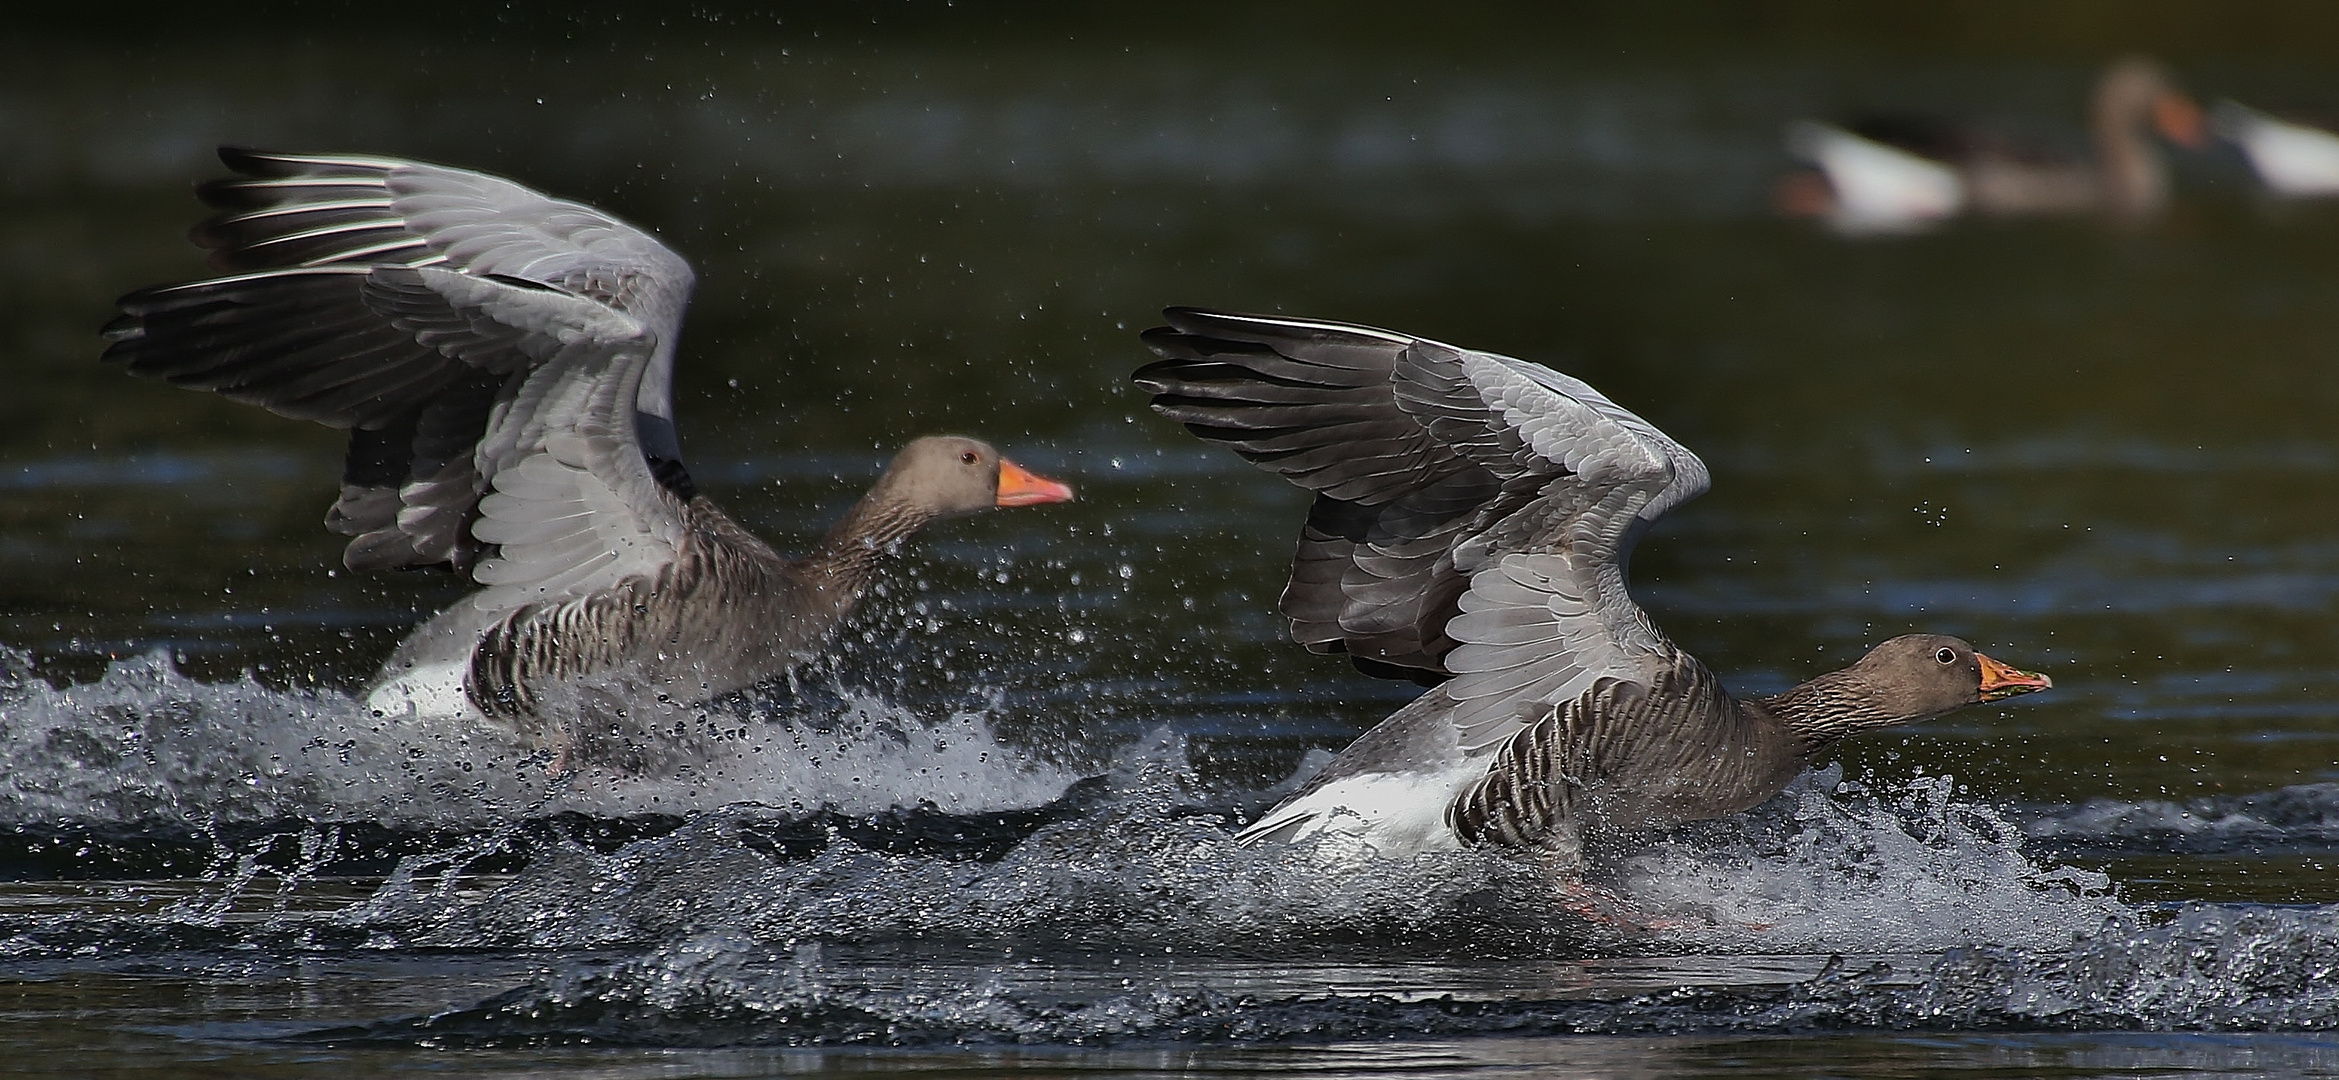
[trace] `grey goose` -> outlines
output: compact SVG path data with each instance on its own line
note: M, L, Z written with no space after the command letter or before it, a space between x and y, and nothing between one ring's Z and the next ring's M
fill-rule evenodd
M1922 116L1876 115L1853 122L1848 129L1809 120L1794 121L1787 129L1788 151L1817 169L1784 177L1776 193L1779 209L1790 214L1822 217L1840 231L1856 234L1906 231L1964 211L1996 216L2097 213L2130 223L2161 213L2169 200L2168 168L2151 133L2188 148L2201 148L2206 141L2203 111L2150 59L2129 56L2106 67L2092 92L2089 109L2093 159L2064 158L2016 142L1997 132Z
M908 442L874 486L803 559L786 559L738 525L695 486L682 460L672 400L675 344L695 277L687 262L647 233L591 208L485 174L395 158L227 150L220 155L235 175L201 185L199 197L219 212L191 232L222 277L140 290L123 297L104 357L130 371L350 431L342 487L325 525L350 539L343 560L352 571L444 567L467 573L480 587L409 634L379 675L367 701L383 713L469 716L499 723L566 760L613 750L592 741L608 725L577 721L631 702L705 700L775 678L811 654L878 575L887 555L928 522L987 509L1066 500L1071 489L1028 473L979 440L940 435Z
M1296 641L1317 653L1346 653L1365 671L1435 684L1358 740L1238 836L1245 843L1344 837L1371 854L1400 854L1486 844L1531 850L1561 873L1580 874L1588 846L1686 822L1727 816L1766 801L1840 738L2049 687L2048 677L2009 668L1953 637L1915 634L1886 640L1853 665L1767 698L1734 700L1706 667L1672 643L1627 593L1625 568L1633 544L1662 513L1707 490L1708 470L1692 452L1580 381L1537 364L1359 325L1175 308L1142 339L1160 358L1134 375L1158 412L1314 494L1281 606Z

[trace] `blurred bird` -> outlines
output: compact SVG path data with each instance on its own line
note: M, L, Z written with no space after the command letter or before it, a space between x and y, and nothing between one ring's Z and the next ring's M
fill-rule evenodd
M2339 197L2339 135L2323 129L2278 119L2228 100L2219 102L2210 118L2216 135L2238 146L2261 181L2273 193L2287 197Z
M2151 132L2188 148L2203 144L2202 110L2174 87L2156 63L2133 56L2110 65L2098 82L2089 107L2096 151L2092 160L2075 160L2025 146L1996 133L1921 117L1891 116L1868 118L1844 128L1808 120L1791 122L1785 134L1788 152L1817 168L1784 177L1776 193L1779 210L1790 215L1823 217L1836 230L1853 235L1910 232L1961 212L2008 215L2097 212L2122 220L2137 220L2160 212L2169 198L2166 167Z

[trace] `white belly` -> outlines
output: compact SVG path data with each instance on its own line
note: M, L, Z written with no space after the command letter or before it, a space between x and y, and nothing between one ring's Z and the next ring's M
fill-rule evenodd
M1468 773L1372 773L1337 779L1273 810L1239 834L1238 841L1249 845L1272 839L1281 842L1315 842L1321 851L1336 858L1361 857L1403 857L1423 852L1459 850L1462 840L1444 820L1447 808L1469 778Z
M393 719L445 718L484 721L484 715L473 705L463 687L467 664L454 661L417 665L393 677L383 679L368 693L365 704L369 710Z

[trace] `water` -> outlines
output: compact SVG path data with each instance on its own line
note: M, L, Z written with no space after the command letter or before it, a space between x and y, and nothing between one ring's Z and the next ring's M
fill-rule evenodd
M0 1069L117 1073L755 1075L805 1072L1206 1071L1625 1075L2339 1075L2339 884L2339 526L2336 208L2264 204L2228 153L2178 161L2179 208L2136 232L2080 221L1970 223L1884 243L1852 243L1766 212L1784 119L1890 106L1960 109L2074 148L2101 33L1796 15L1719 30L1554 16L1425 32L1231 11L1175 29L1129 15L971 22L950 13L790 24L715 6L655 28L594 7L562 22L459 16L437 36L279 35L164 13L144 32L45 15L0 79L12 168L0 173L0 335L12 380L0 417ZM695 476L780 548L802 547L911 435L966 430L1081 488L1081 503L988 515L933 530L817 669L693 719L724 737L686 769L552 778L528 754L477 731L381 722L351 698L402 631L458 591L433 575L352 578L318 524L340 459L335 436L101 367L94 333L120 291L199 272L182 236L212 143L405 153L501 171L652 225L701 269L677 403ZM1675 832L1597 877L1655 929L1568 914L1530 867L1486 851L1340 869L1228 840L1293 777L1404 701L1408 691L1297 651L1270 610L1305 497L1147 415L1125 375L1146 358L1133 337L1172 302L1363 320L1552 362L1665 427L1710 463L1715 491L1666 519L1635 558L1636 586L1662 625L1743 694L1775 691L1904 630L1948 631L2057 680L2054 692L1859 741L1756 812ZM2333 28L2275 23L2227 40L2144 18L2120 40L2154 43L2195 91L2280 107L2331 102L2339 60L2300 48Z

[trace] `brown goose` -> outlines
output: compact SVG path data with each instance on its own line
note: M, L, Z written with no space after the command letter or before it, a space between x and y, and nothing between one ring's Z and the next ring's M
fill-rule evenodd
M412 632L385 667L368 701L383 712L487 717L555 750L587 752L569 721L631 701L707 699L776 677L807 656L873 581L885 556L926 523L979 510L1069 500L1071 489L1026 472L977 439L934 436L913 441L805 559L787 560L737 525L693 484L682 462L672 406L674 347L694 277L686 262L651 236L594 209L474 172L397 159L221 150L235 176L203 185L199 195L219 212L191 234L225 276L126 295L104 356L131 371L351 431L344 480L326 527L351 538L343 559L352 571L440 566L468 572L481 588Z
M2093 160L2060 160L2030 151L1997 134L1920 117L1875 117L1844 128L1802 120L1788 126L1788 150L1818 168L1818 174L1791 174L1780 186L1777 202L1787 213L1825 217L1839 230L1855 233L1903 231L1963 211L1994 215L2100 213L2129 221L2161 212L2168 200L2167 168L2150 132L2187 147L2203 146L2205 125L2201 108L2176 88L2157 63L2133 56L2111 64L2100 77L2089 103L2095 153Z
M2046 676L2013 670L1952 637L1910 635L1883 642L1854 665L1768 698L1734 701L1711 672L1668 640L1628 595L1624 572L1631 545L1662 513L1707 489L1708 471L1695 455L1582 382L1539 365L1363 326L1175 308L1143 340L1163 359L1136 372L1157 411L1315 494L1281 606L1296 641L1319 653L1347 652L1365 671L1437 682L1435 687L1370 731L1240 835L1246 844L1340 835L1382 854L1486 843L1538 849L1566 874L1581 870L1587 842L1736 813L1772 797L1814 757L1845 736L2049 687Z

